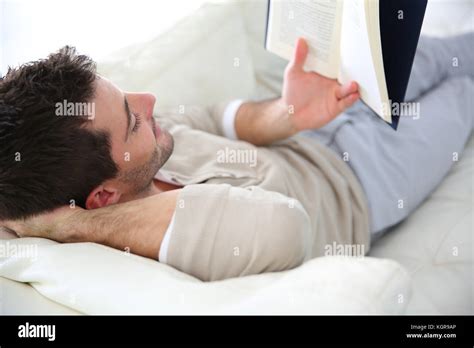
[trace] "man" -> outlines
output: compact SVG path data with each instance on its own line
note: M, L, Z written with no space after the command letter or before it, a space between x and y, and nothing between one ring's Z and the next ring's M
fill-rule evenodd
M303 38L298 40L293 59L285 70L282 97L261 102L225 102L210 108L193 108L181 114L163 114L153 119L155 97L149 94L123 92L105 78L97 75L92 61L68 47L42 61L31 63L9 72L0 84L0 221L21 236L40 236L63 242L96 242L157 260L206 281L294 268L311 258L331 253L333 245L359 245L366 253L373 238L404 219L423 201L442 179L453 163L453 153L461 153L473 127L472 103L473 71L472 34L444 40L424 39L420 42L406 99L418 102L422 111L417 117L403 118L396 133L361 103L341 114L359 98L357 83L353 82L345 86L302 68L309 50ZM92 103L94 112L86 117L66 117L57 112L62 103ZM451 63L453 56L459 61L455 68Z

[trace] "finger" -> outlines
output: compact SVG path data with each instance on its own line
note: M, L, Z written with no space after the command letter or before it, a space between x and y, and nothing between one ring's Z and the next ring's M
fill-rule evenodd
M337 102L337 105L340 113L341 112L343 111L352 105L360 98L360 95L357 91L356 93L352 93L345 97L341 99Z
M336 98L338 99L342 99L350 95L351 94L358 92L358 85L354 80L350 82L336 88Z
M308 52L308 46L305 39L303 38L298 38L294 52L293 58L291 63L291 67L294 69L299 70L303 70L303 68Z

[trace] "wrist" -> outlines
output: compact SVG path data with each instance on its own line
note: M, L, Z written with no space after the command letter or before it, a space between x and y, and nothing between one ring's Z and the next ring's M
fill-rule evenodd
M235 123L235 127L236 133L239 139L244 140L258 146L264 146L280 140L285 139L297 133L298 130L293 122L293 107L286 104L282 97L277 98L260 102L248 102L241 105L236 116Z
M65 242L76 242L91 241L88 237L89 231L83 229L84 223L86 217L87 211L79 207L69 208L71 207L60 208L60 211L55 211L55 215L49 225L50 227L50 232L54 240Z
M299 131L294 121L294 114L295 110L294 105L288 103L281 97L275 100L275 106L278 110L276 114L280 115L280 120L281 128L287 132L286 137L294 136Z

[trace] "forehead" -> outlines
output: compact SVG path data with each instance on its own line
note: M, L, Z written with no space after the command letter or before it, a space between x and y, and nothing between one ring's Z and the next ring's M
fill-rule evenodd
M110 81L102 77L97 77L95 95L93 102L95 103L95 117L92 123L93 128L107 131L110 135L112 146L121 144L127 127L127 120L124 105L124 93Z
M119 99L123 100L123 92L114 84L109 80L103 77L99 76L98 77L95 82L96 84L95 97L96 107L103 106L110 106L110 104L115 104Z
M126 122L124 107L124 95L122 91L110 81L100 76L96 81L96 87L94 100L95 106L96 116L94 120L94 127L109 128L115 124L122 124ZM108 126L110 127L103 127Z

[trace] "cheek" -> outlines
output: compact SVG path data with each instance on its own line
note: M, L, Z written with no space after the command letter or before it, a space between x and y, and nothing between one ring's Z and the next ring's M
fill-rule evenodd
M136 160L137 156L136 151L134 151L131 147L127 147L117 152L115 158L116 162L119 166L121 170L126 170L131 168Z
M135 140L137 144L141 151L145 153L149 153L156 145L156 139L153 131L151 127L147 123L147 125L143 127L142 131L137 135Z
M148 161L156 146L156 140L150 125L143 125L137 134L132 135L133 139L131 137L128 144L121 144L113 149L113 158L122 170L131 169Z
M148 161L153 151L156 146L156 140L153 133L148 126L148 129L142 131L137 134L130 145L128 152L130 153L129 160L126 165L134 167L135 166L140 165Z
M149 149L154 147L157 145L156 130L154 129L155 125L153 122L147 122L147 123L143 125L143 129L141 130L141 134L138 136L145 147Z
M141 164L145 155L145 149L143 145L138 141L133 141L135 142L126 145L116 150L113 155L114 159L121 170L124 171L131 169Z

